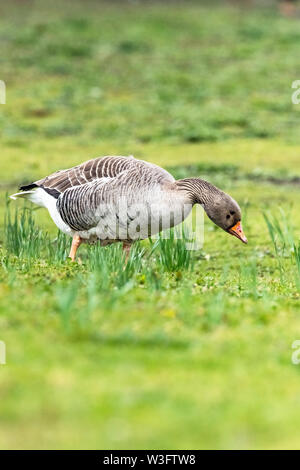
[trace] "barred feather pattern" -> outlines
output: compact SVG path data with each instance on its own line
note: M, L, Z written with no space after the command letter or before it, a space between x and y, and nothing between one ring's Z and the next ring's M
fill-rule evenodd
M187 192L190 196L193 202L193 203L197 203L202 204L205 208L205 205L210 204L219 197L225 197L224 192L217 188L213 185L206 181L199 178L186 178L177 181L176 184L177 188L182 191L183 190Z
M157 174L159 169L161 177L171 176L166 171L153 164L138 160L131 156L106 156L90 160L72 168L58 171L38 181L34 182L35 186L43 187L47 191L51 193L57 192L57 197L66 190L73 187L83 185L96 179L108 177L113 178L115 177L124 171L132 168L139 167L142 163L145 168L149 168L156 169Z
M174 179L168 172L157 166L152 164L131 158L127 159L120 157L112 158L101 164L102 173L104 177L98 178L84 184L79 185L67 188L57 199L57 208L62 219L73 230L77 232L89 231L91 229L100 225L99 231L103 230L104 225L107 226L113 225L112 221L114 217L118 217L118 206L125 204L128 210L124 220L118 220L121 226L126 227L132 219L130 215L130 208L138 203L142 204L146 207L150 205L151 201L155 202L156 195L161 201L161 185L174 183Z
M63 221L75 231L79 231L88 230L96 225L98 221L96 214L101 203L101 197L102 193L101 188L104 183L105 179L99 179L73 188L69 188L57 199L57 209Z

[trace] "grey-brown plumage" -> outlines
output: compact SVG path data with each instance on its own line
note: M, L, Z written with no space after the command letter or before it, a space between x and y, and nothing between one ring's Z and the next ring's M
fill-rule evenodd
M97 179L106 178L113 178L120 174L126 170L137 168L142 166L145 170L145 171L150 170L156 174L160 181L164 178L170 176L166 171L155 165L135 159L133 156L105 156L92 159L72 168L58 171L29 185L21 186L20 189L25 190L35 187L41 187L48 192L56 197L68 189L76 186L80 186Z
M78 166L58 172L20 188L24 192L16 194L13 198L25 196L37 204L47 207L51 216L59 228L73 237L78 237L79 240L92 241L96 239L105 240L109 243L121 240L129 244L138 238L145 238L165 228L169 228L183 221L187 214L184 207L198 203L201 204L211 220L246 243L246 239L241 230L235 230L241 219L241 211L236 201L219 189L200 178L189 178L176 181L170 173L156 165L132 157L108 156L90 160ZM138 235L130 233L129 227L138 219ZM126 206L125 211L121 210L121 206ZM116 221L118 226L116 233L115 226ZM153 220L155 228L151 227Z

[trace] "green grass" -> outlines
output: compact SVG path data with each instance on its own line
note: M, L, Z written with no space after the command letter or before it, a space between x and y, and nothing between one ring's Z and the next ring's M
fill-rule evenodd
M0 77L7 85L7 105L0 105L1 145L0 209L0 339L6 343L7 364L0 367L0 448L174 448L299 448L299 368L291 363L292 344L300 335L299 297L300 277L300 185L298 106L291 104L291 84L296 78L299 50L299 20L280 17L275 7L244 10L219 3L215 8L202 2L134 4L75 0L62 6L43 1L29 5L14 1L0 6ZM95 156L109 154L131 154L167 167L177 178L200 175L230 193L241 204L248 247L221 231L205 217L205 240L202 250L186 251L184 238L137 242L126 265L121 247L80 246L80 262L73 264L67 258L71 241L57 231L46 211L16 202L7 203L6 193L16 192L17 186Z

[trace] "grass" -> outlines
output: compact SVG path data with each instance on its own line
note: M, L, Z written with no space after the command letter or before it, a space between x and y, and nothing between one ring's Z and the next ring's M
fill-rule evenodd
M6 343L7 364L0 367L0 448L173 448L299 448L299 367L291 363L292 345L300 336L299 298L300 272L299 158L298 107L291 104L291 88L299 54L299 20L279 17L276 7L243 10L220 3L213 8L202 2L134 4L122 2L122 6L90 0L57 6L41 1L29 7L19 2L0 5L1 78L7 85L7 105L0 105L1 143L0 212L0 337ZM96 155L131 154L169 168L176 178L200 175L236 197L242 208L244 229L250 243L246 246L214 226L205 216L204 247L196 251L187 251L184 239L165 238L137 243L126 265L121 247L80 246L81 263L72 264L67 258L71 241L57 231L46 212L12 201L8 206L6 194L16 192L18 185L41 177L63 167L69 167Z
M191 250L188 245L190 237L185 234L183 229L181 230L177 228L160 233L156 243L153 245L152 252L158 247L158 258L160 263L166 271L174 272L182 270L186 270L193 269L193 260Z
M298 241L298 246L296 245L294 245L294 253L296 264L298 271L298 281L297 284L299 289L300 283L300 250L300 244Z

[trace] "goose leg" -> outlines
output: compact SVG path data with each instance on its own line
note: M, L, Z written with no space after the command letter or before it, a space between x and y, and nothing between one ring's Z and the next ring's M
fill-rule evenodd
M82 242L82 241L80 237L81 236L75 235L73 238L71 249L69 255L69 259L70 257L73 263L75 261L77 249L78 249Z
M125 261L127 262L129 257L131 246L131 245L124 242L123 245L123 252L125 252Z

